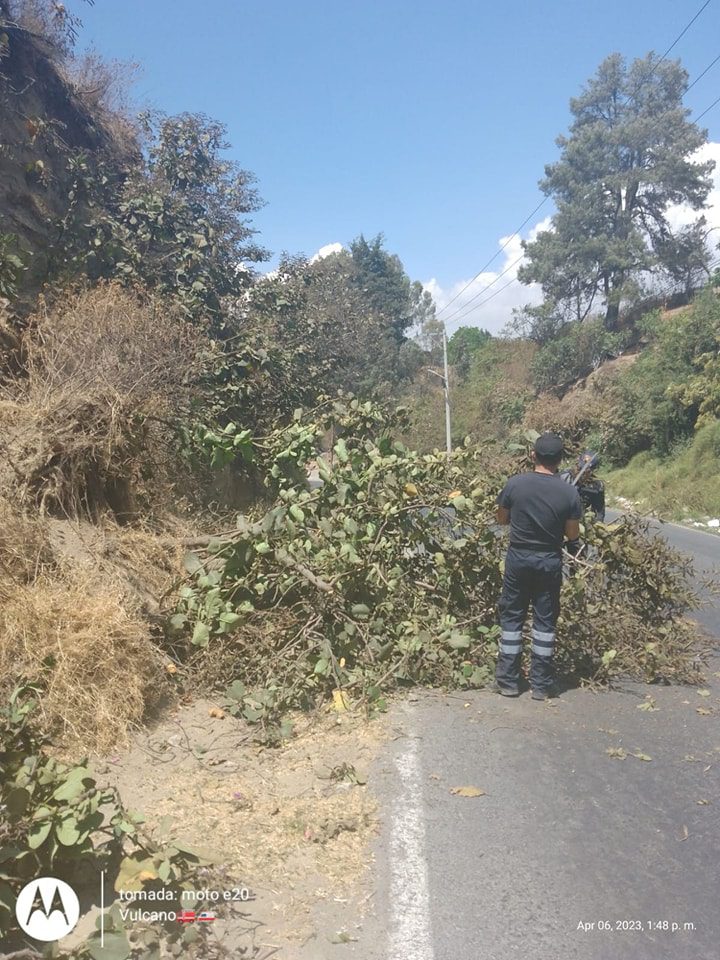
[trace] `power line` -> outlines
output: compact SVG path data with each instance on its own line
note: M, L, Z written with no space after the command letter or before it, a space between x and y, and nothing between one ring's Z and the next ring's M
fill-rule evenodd
M699 17L712 0L706 0L706 1L667 49L655 66L656 67L666 58L668 54L685 34ZM651 76L653 71L652 70L649 76Z
M720 97L719 97L708 106L695 120L694 122L697 122L703 117L715 106L720 102Z
M701 79L720 59L720 55L718 55L687 88L686 93Z
M473 307L472 310L468 311L470 313L486 304L518 280L514 276L489 296ZM459 318L464 320L464 316Z
M466 309L473 304L475 300L482 296L506 274L523 260L524 253L510 264L491 281L487 284L471 298L463 304L456 308L451 315L444 320L445 325L454 319L461 319L467 315ZM477 303L473 310L482 305ZM514 282L516 278L512 278L510 282Z
M438 317L474 283L490 265L506 248L513 239L519 234L522 229L550 198L546 196L526 218L523 222L511 236L507 238L505 242L499 249L481 268L473 278L438 311L437 315Z
M544 205L550 197L546 196L525 219L516 230L484 265L480 269L437 313L438 319L482 274L507 247L529 221ZM645 81L650 79L658 67L709 5L712 0L706 0L653 66ZM514 264L509 267L483 288L469 301L461 305L448 317L443 320L444 325L457 316L459 312L463 312L467 306L493 286ZM719 54L687 89L691 89L711 68L720 58ZM720 101L720 97L697 118L695 122L701 118ZM502 289L510 285L508 282ZM478 304L475 309L482 305Z

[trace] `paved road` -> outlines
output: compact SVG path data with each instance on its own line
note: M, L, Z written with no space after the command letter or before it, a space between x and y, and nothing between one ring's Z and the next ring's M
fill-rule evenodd
M696 688L627 685L606 694L574 689L551 703L537 704L526 695L511 702L483 690L464 697L423 694L394 708L395 736L372 777L382 802L382 830L375 849L375 915L354 926L355 911L331 915L334 929L350 929L358 941L333 946L322 936L301 955L316 960L350 957L365 960L513 960L715 960L720 954L720 731L716 720L720 713L720 660L708 672L709 697L699 697ZM720 538L665 524L659 533L694 555L702 571L720 564ZM702 612L703 624L720 638L720 606ZM467 799L451 795L451 788L465 785L481 787L487 795ZM655 711L637 710L649 691L655 699ZM624 748L626 760L609 757L608 748Z

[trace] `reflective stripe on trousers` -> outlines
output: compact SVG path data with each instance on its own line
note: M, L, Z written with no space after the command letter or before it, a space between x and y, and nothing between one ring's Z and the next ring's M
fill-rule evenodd
M506 557L502 593L499 606L501 632L496 677L500 686L518 686L522 645L522 631L531 604L533 615L533 627L531 635L531 685L544 690L551 685L556 624L559 611L559 601L562 578L562 557L557 551L531 551L510 547Z

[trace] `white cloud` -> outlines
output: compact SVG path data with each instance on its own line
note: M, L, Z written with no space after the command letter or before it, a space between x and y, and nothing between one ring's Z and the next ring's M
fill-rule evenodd
M670 207L667 212L667 218L673 230L691 223L703 215L714 232L710 236L709 241L713 250L717 254L717 245L720 240L720 142L709 141L696 152L692 159L697 162L715 161L716 165L711 175L713 182L713 186L707 200L708 208L701 211L694 211L687 205L683 204Z
M340 253L343 249L343 245L338 242L323 245L311 258L309 262L313 263L332 255Z
M513 307L542 302L541 288L536 284L526 285L517 281L517 273L523 261L522 239L533 241L539 232L551 228L550 217L546 217L532 228L524 238L518 235L508 235L498 239L498 246L503 250L495 271L485 271L469 283L469 278L459 281L445 289L434 277L423 285L432 295L438 310L448 307L439 317L447 322L448 333L452 334L459 326L478 326L497 334L511 320Z
M462 279L445 289L435 277L422 286L432 294L438 311L451 304L439 317L446 320L449 335L460 326L477 326L497 334L511 318L513 308L542 302L541 288L535 284L525 285L516 280L517 272L523 261L514 264L522 255L521 236L511 236L502 254L502 258L494 271L484 272L466 287L470 278ZM717 246L720 241L720 142L710 141L699 149L693 158L696 162L715 161L716 166L712 174L713 186L707 201L708 208L696 212L686 205L674 205L667 210L667 217L672 229L687 225L704 215L709 227L713 228L709 241L716 259L720 256ZM534 240L539 232L551 228L551 217L546 217L532 228L523 239ZM501 249L508 239L507 235L497 241Z

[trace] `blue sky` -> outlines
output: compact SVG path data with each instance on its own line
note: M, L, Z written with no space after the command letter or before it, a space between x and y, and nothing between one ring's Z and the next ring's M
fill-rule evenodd
M699 0L521 0L514 3L411 0L210 0L96 0L95 7L73 0L66 4L83 18L81 45L93 45L106 57L138 61L142 67L135 99L170 112L201 111L226 124L234 158L257 175L259 191L267 204L255 217L261 241L277 255L283 250L312 254L325 245L383 231L389 249L399 254L411 276L429 284L441 305L485 263L542 198L536 186L545 164L556 157L555 137L568 127L568 103L606 55L617 50L629 57L664 51L703 3ZM673 50L694 79L720 51L720 0L714 0ZM698 114L720 94L720 62L689 92L688 105ZM499 327L509 293L467 320ZM703 119L712 140L720 141L720 105ZM492 265L499 273L515 244Z

